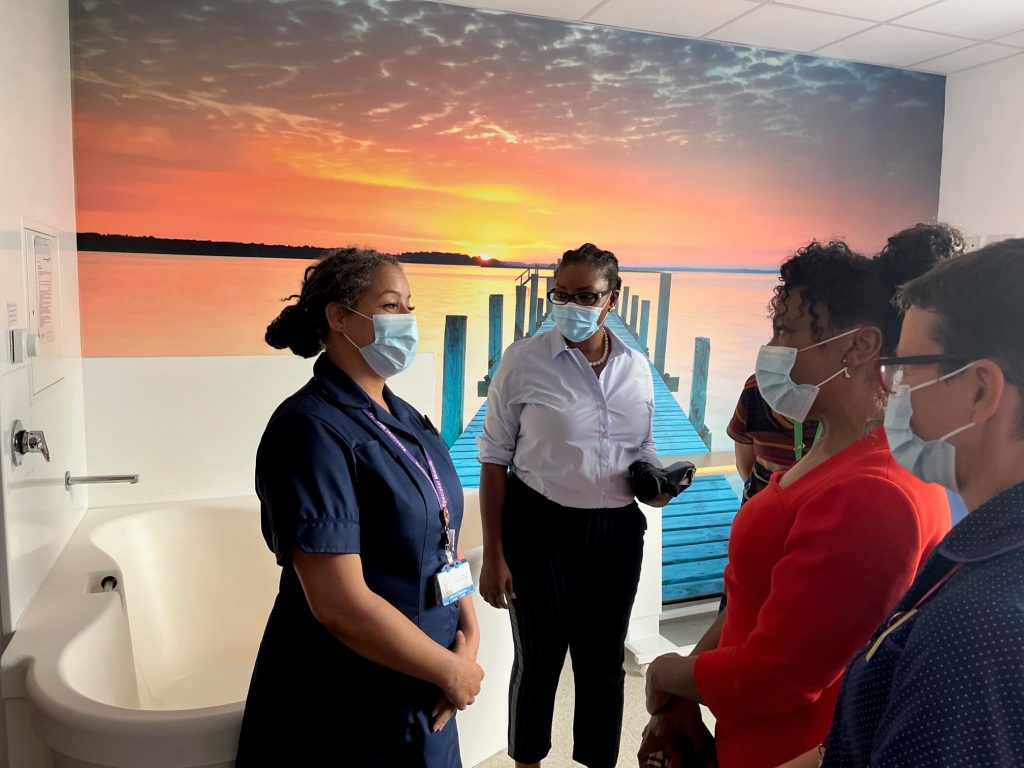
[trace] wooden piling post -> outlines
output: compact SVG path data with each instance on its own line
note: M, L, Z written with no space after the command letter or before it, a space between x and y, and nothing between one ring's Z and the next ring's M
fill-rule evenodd
M492 376L500 361L502 352L503 316L503 294L491 294L489 298L489 338L487 372L488 377Z
M641 304L639 327L639 334L638 338L641 346L646 353L649 353L648 343L650 312L651 302L648 300L643 300Z
M554 277L549 275L546 279L546 289L544 294L545 306L545 311L543 315L545 317L551 312L552 304L547 298L549 292L554 288Z
M442 397L441 434L447 445L452 446L462 432L464 403L467 332L467 316L449 316L445 320Z
M625 325L627 316L628 306L630 299L630 289L627 285L623 290L620 299L620 303L618 308L620 317Z
M535 314L537 318L536 325L531 329L531 334L536 333L545 318L543 310L544 300L539 298L535 301Z
M689 416L689 421L710 450L711 434L705 423L711 342L708 337L697 337L695 341Z
M661 273L659 289L659 304L657 318L655 345L654 363L657 370L664 376L667 342L672 274L668 273Z
M483 379L477 382L477 395L482 398L487 396L490 382L500 362L502 354L503 332L503 304L504 296L500 294L491 294L489 298L489 325L487 369Z
M525 335L526 302L527 290L527 285L517 285L515 288L515 315L514 322L515 324L513 341L521 340Z
M537 305L539 280L539 273L537 269L534 269L530 276L530 294L529 317L529 332L532 334L537 327L539 310Z
M628 321L628 326L635 337L637 334L638 308L640 297L634 294L631 298L631 303Z

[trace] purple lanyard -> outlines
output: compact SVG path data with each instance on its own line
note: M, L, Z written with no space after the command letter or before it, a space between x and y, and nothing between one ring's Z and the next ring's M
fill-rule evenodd
M440 515L443 526L444 538L443 542L446 555L450 562L453 560L454 536L449 528L450 516L447 497L443 483L440 478L435 465L425 447L423 449L429 469L429 474L406 447L390 429L377 418L370 409L363 409L363 413L392 441L399 450L409 461L431 484L440 507Z

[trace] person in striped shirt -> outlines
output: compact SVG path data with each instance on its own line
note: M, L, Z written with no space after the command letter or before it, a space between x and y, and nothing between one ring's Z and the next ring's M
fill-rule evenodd
M818 422L810 421L805 423L795 422L773 411L759 392L755 376L751 376L747 379L726 432L735 443L736 465L744 484L741 504L745 502L768 484L772 473L789 469L812 447Z

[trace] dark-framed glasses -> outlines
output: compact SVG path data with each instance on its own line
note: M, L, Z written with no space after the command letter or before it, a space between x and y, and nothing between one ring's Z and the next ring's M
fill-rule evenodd
M961 368L965 369L974 363L987 358L975 358L971 359L944 354L895 357L883 357L879 359L881 376L884 387L889 394L893 394L895 386L904 382L904 374L905 366L944 363L953 368L953 372L958 372ZM1008 383L1016 387L1024 387L1024 375L1019 374L1003 365L999 365L1005 379Z
M603 298L611 293L613 289L598 292L582 291L584 292L571 293L563 290L557 289L552 289L547 292L547 298L552 304L563 305L573 302L581 306L596 306Z
M882 381L886 391L890 394L894 392L897 385L904 383L905 367L917 365L927 365L943 363L959 368L970 364L973 360L942 353L925 355L883 357L879 359Z

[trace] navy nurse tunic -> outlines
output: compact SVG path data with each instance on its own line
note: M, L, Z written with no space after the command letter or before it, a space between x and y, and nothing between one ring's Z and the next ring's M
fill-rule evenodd
M256 490L261 502L263 535L282 568L279 592L263 635L246 703L236 761L237 768L268 765L457 768L461 766L454 718L439 735L430 733L430 715L443 693L434 685L388 669L363 658L339 641L313 616L289 556L296 545L308 553L359 553L367 586L397 608L435 642L452 648L459 620L459 605L437 606L433 576L445 562L439 504L431 483L363 411L370 408L426 469L426 448L446 489L453 528L460 530L463 513L463 491L443 440L415 409L385 388L385 397L393 416L375 405L352 379L323 355L315 362L313 379L278 407L270 419L256 455Z

